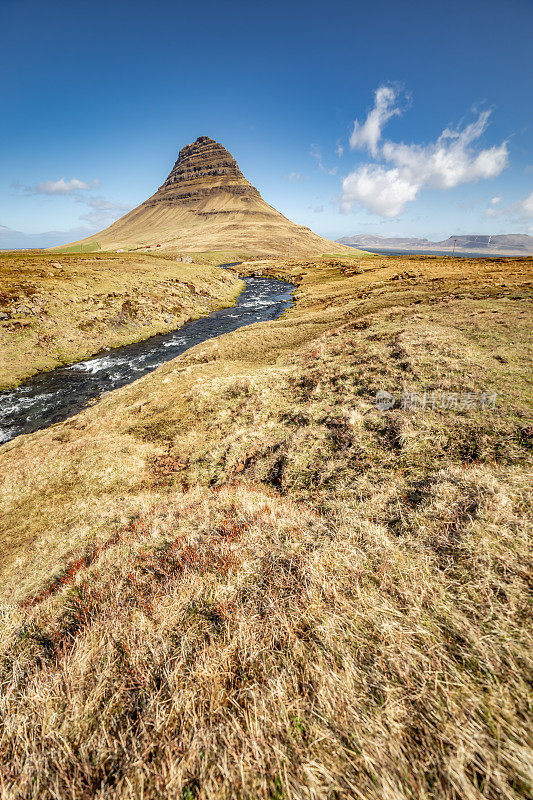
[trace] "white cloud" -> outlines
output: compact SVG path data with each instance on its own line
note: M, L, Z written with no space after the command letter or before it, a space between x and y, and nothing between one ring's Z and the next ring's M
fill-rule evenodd
M494 197L490 200L490 205L494 206L500 203L501 203L502 198L498 196Z
M402 112L394 104L398 97L398 93L394 88L387 86L380 86L375 93L375 103L373 108L368 114L364 124L354 121L354 127L349 141L351 149L367 147L373 156L377 156L378 150L378 143L381 137L381 131L386 122L393 116L399 115Z
M68 180L61 178L59 180L39 182L34 187L24 187L27 192L34 194L61 195L66 195L76 193L82 191L92 190L100 185L100 180L96 179L89 183L80 180L76 178Z
M355 201L371 212L387 218L398 216L403 210L406 203L415 200L419 187L403 177L400 171L396 168L388 170L378 165L365 165L344 178L341 205L342 212L349 213Z
M438 189L450 189L460 184L495 177L507 166L508 156L506 143L476 153L470 145L474 140L473 130L477 139L484 132L490 112L483 112L477 121L462 131L452 131L446 130L441 134L436 142L428 145L412 145L398 144L388 141L383 144L382 157L402 170L412 182Z
M344 151L344 147L339 143L338 142L335 151L338 157L341 158L343 155Z
M344 179L341 206L343 211L348 212L354 203L358 203L369 211L388 218L402 214L405 204L414 200L422 188L451 189L460 184L498 176L508 164L507 143L476 151L475 143L486 130L491 111L481 112L476 120L463 128L445 129L435 142L424 145L399 143L387 141L380 145L382 128L386 121L401 111L397 106L398 92L394 89L382 86L377 90L375 104L364 124L355 123L350 142L351 147L367 148L377 161L385 162L393 166L388 168L378 163L361 165Z

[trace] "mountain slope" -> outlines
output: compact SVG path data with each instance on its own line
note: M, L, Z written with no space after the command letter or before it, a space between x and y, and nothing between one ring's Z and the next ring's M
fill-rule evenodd
M102 249L159 247L163 250L194 252L210 250L240 250L260 254L288 254L297 255L316 255L349 250L343 246L314 234L309 228L295 224L263 200L258 190L246 180L233 157L223 146L203 135L182 149L174 166L167 179L154 195L103 231L85 239L81 243L97 242Z

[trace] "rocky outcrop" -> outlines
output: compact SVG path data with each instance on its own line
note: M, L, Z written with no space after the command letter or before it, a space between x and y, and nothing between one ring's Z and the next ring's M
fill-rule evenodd
M193 143L185 146L179 153L177 161L166 180L154 195L145 204L154 205L158 203L195 202L223 192L242 197L260 197L259 191L245 179L236 161L224 146L205 136L201 136Z

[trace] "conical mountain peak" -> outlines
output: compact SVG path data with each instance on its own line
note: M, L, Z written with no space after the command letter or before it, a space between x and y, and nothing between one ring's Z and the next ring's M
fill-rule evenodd
M224 146L207 136L200 136L194 142L183 147L167 179L152 196L106 229L85 239L83 243L96 242L101 249L123 249L150 250L161 248L158 252L202 252L215 250L267 255L300 255L330 253L342 250L353 253L350 249L320 237L304 226L295 224L263 200L258 190L246 180L233 156Z
M177 161L166 180L149 202L157 203L164 202L171 204L177 202L202 200L211 195L223 192L235 195L259 196L259 192L245 179L236 161L226 148L207 136L200 136L192 144L188 144L180 150Z

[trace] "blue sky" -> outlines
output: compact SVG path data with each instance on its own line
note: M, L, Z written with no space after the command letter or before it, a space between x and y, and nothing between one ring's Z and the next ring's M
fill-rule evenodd
M533 129L532 78L533 2L529 0L408 0L269 2L134 0L0 0L0 110L0 227L33 235L60 230L54 241L65 241L101 228L147 198L166 179L180 148L200 135L209 135L229 148L246 176L271 204L291 218L331 238L360 233L425 236L437 239L456 233L533 232ZM20 237L19 246L49 244L49 236Z

